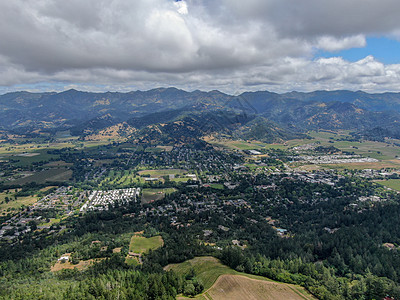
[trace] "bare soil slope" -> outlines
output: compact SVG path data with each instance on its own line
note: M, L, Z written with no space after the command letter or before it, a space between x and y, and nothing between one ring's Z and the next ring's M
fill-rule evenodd
M291 300L315 299L310 296L301 294L300 292L290 285L267 281L253 279L239 275L221 275L213 286L206 292L205 297L209 299L218 300L228 299L233 300L257 300L261 299L270 300L280 299Z

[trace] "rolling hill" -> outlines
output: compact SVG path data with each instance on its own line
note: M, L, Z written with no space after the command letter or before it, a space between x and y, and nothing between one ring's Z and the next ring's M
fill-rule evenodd
M202 293L194 298L197 299L215 300L230 299L288 299L298 300L303 299L316 299L308 293L305 289L299 286L288 284L275 282L263 277L251 275L244 273L238 272L224 265L217 259L213 257L198 257L179 264L169 265L164 268L166 270L172 270L177 273L184 276L192 272L198 281L202 282L204 289ZM177 299L191 299L182 296Z
M231 134L239 138L272 141L289 138L310 130L329 129L344 129L353 131L357 135L372 139L388 137L399 138L398 125L400 121L400 93L369 94L364 92L338 91L319 91L308 93L295 92L279 94L266 91L246 92L238 96L227 95L218 91L203 92L199 91L188 92L174 88L158 88L147 91L94 93L71 90L58 93L38 93L18 92L0 95L0 129L20 134L47 132L53 133L60 130L70 129L73 135L95 134L112 126L125 122L136 131L148 136L159 135L162 140L184 140L196 138L209 134Z

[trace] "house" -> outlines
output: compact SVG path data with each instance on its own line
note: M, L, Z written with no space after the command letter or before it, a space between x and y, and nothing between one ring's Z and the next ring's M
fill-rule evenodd
M59 261L69 261L69 256L65 255L61 256L58 260Z
M262 153L256 150L248 150L249 153L253 155L261 155Z

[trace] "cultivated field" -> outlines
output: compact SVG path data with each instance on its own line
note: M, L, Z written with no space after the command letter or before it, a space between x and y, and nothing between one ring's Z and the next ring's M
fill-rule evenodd
M299 286L275 282L264 277L251 275L238 272L224 265L217 259L213 257L198 257L179 264L172 264L165 267L164 270L172 270L177 273L184 276L193 269L196 277L204 286L204 292L194 299L204 299L208 300L213 299L284 299L316 299ZM184 297L178 297L178 299L191 299Z
M326 168L331 169L352 169L357 170L370 169L374 169L378 170L384 168L400 168L400 159L397 163L397 161L392 162L390 161L369 162L346 163L338 164L328 164L322 165Z
M206 140L210 143L216 146L219 146L224 148L228 148L236 150L250 150L269 149L283 149L285 148L284 144L269 144L255 141L247 142L249 141L231 140Z
M72 175L72 171L66 168L54 168L50 169L41 171L29 176L24 177L11 181L7 182L7 184L14 185L23 185L30 182L35 182L39 184L42 184L48 182L66 181L69 180Z
M179 264L173 264L169 265L164 268L166 270L172 270L177 273L181 275L185 275L189 273L192 268L194 269L196 276L203 284L205 290L209 289L216 281L219 276L225 274L237 274L238 272L224 265L217 259L213 257L196 257L196 258L189 260Z
M52 159L56 159L60 156L57 155L49 154L48 155L47 150L42 149L44 150L37 150L34 152L21 152L19 153L17 152L10 155L5 155L4 158L9 158L7 159L12 160L14 165L17 166L28 166L35 162L48 161Z
M278 299L293 300L315 299L312 296L304 294L297 287L286 284L279 283L268 281L253 279L240 275L221 275L213 286L205 294L206 298L216 300L230 299L231 300L257 300L259 299L272 300Z
M340 131L336 132L322 131L312 131L307 134L313 139L296 139L287 141L281 144L268 144L255 141L247 142L249 141L227 140L209 140L213 145L236 150L248 150L252 149L256 150L265 149L290 149L294 147L307 144L316 143L322 146L333 146L343 151L350 152L367 157L378 159L380 162L372 163L352 163L329 165L321 165L322 168L349 169L362 169L369 168L373 169L390 168L400 168L400 161L398 158L400 155L400 147L394 144L399 141L391 140L386 142L362 141L361 142L349 141L343 140L350 138L349 131ZM314 170L316 167L312 167Z
M69 167L74 165L71 163L67 163L63 161L59 160L61 161L53 161L48 163L43 166L48 167Z

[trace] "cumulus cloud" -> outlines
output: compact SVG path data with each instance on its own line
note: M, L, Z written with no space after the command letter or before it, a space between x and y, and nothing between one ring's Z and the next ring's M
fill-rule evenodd
M365 36L361 35L356 35L358 36L351 36L343 38L336 38L332 36L323 36L320 38L318 40L316 47L320 49L332 52L347 49L354 48L358 48L365 47L366 45L366 41Z
M15 0L0 2L0 90L6 91L32 85L49 87L53 84L57 89L77 85L93 90L100 89L120 90L172 85L188 89L219 89L232 93L246 89L269 89L280 91L291 89L303 90L344 88L378 90L383 89L398 90L396 81L399 77L399 67L395 65L384 65L371 56L357 62L348 62L341 58L313 59L316 50L337 51L366 45L366 35L399 36L400 22L396 12L400 10L400 2L393 0L360 0L348 1L306 0L302 1L286 0L224 0L218 1L202 0L138 0L134 1L118 0L111 1L101 0Z

